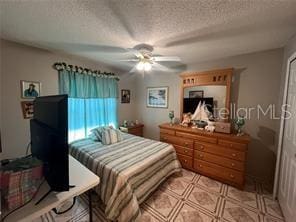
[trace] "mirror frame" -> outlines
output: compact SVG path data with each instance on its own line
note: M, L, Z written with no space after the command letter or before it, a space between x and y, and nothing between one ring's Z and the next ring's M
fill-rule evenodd
M200 86L213 85L222 85L226 86L226 95L225 108L229 110L230 112L230 107L231 85L233 72L233 68L228 68L226 69L221 69L213 70L198 72L184 72L180 74L181 79L181 87L180 108L180 119L182 122L183 116L183 105L184 89L190 87ZM229 114L226 118L227 122L229 121Z

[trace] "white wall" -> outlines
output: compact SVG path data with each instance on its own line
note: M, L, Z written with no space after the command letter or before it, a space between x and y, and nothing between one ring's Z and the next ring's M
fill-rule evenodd
M171 74L160 72L161 73L156 73L152 71L143 76L138 74L136 88L136 93L137 117L141 122L145 124L144 131L144 135L145 137L158 140L159 138L159 132L158 125L165 122L169 122L170 120L168 116L170 110L173 110L175 114L175 118L180 116L180 82L179 73L169 73ZM146 106L146 95L147 87L158 87L162 86L169 86L168 109L160 108L151 108Z
M278 104L283 53L283 49L276 49L267 51L242 55L209 62L199 63L188 65L188 71L199 71L233 67L235 69L234 74L234 80L232 84L232 101L241 107L252 107L258 104L266 108L270 104ZM169 121L168 114L169 110L174 110L176 115L179 116L180 104L180 79L178 73L158 73L152 72L143 77L137 78L137 99L138 118L145 124L144 135L149 138L159 139L159 132L158 125ZM265 180L272 181L274 172L276 149L277 121L272 120L268 117L262 117L257 121L256 114L252 114L252 119L246 121L244 130L251 135L252 139L249 148L247 164L247 173ZM169 105L168 109L146 108L146 87L150 86L169 86Z
M3 40L0 41L1 52L1 87L0 91L1 101L1 119L0 117L3 151L2 158L11 158L21 156L25 154L25 149L30 139L29 130L29 120L23 118L21 107L21 100L20 80L40 81L42 85L41 95L52 95L58 93L58 78L57 71L51 67L54 63L62 61L71 64L98 70L113 71L113 69L102 64L80 58L62 54L60 53L55 53ZM119 104L119 119L128 118L132 118L134 110L129 106ZM130 82L123 80L119 84L119 88L128 88L132 86Z

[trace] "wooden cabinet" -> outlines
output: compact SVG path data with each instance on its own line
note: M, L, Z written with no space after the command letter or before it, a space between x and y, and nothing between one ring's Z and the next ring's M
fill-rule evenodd
M239 137L233 134L211 133L178 125L162 124L160 127L160 140L173 145L175 149L180 162L184 168L188 169L234 186L243 189L245 180L245 169L247 149L250 139L249 135L239 136Z
M123 132L131 134L138 136L144 137L143 136L143 129L144 125L142 124L137 124L133 126L124 127L120 127L120 130Z

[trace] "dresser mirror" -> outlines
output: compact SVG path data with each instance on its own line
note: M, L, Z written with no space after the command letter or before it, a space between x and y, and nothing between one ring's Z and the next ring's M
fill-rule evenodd
M211 116L215 119L219 119L219 113L221 113L224 111L222 109L226 108L226 103L227 89L225 85L207 85L205 86L198 86L188 87L183 89L183 113L190 113L194 114L195 111L199 103L205 103L209 112L211 113Z
M201 72L197 72L183 73L180 75L182 79L181 100L181 105L180 109L181 119L183 118L183 114L187 113L191 113L193 117L199 105L205 105L207 113L211 120L229 122L230 97L231 81L233 69L231 68L229 69L216 70Z

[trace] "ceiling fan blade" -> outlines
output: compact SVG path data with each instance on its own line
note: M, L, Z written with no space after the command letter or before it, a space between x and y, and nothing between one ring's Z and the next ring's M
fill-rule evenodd
M180 62L181 60L179 57L175 56L154 56L153 59L154 57L154 61L169 61L167 62L171 61L175 61Z
M139 59L121 59L123 60L118 60L121 62L139 62Z
M138 50L131 48L127 48L128 51L132 53L138 58L143 59L143 57L142 52L141 54Z
M134 37L135 33L133 27L129 21L127 16L126 18L124 11L125 12L120 6L122 5L120 4L115 3L115 1L106 1L107 6L108 6L112 13L117 19L116 19L119 23L121 28L122 26L126 31L130 38L131 39L133 40L135 36ZM119 3L119 1L117 2Z
M154 64L152 65L154 69L156 69L160 71L166 72L170 72L174 71L165 66L155 62L156 63L152 63Z
M129 73L133 73L137 71L137 69L135 65L129 72Z

